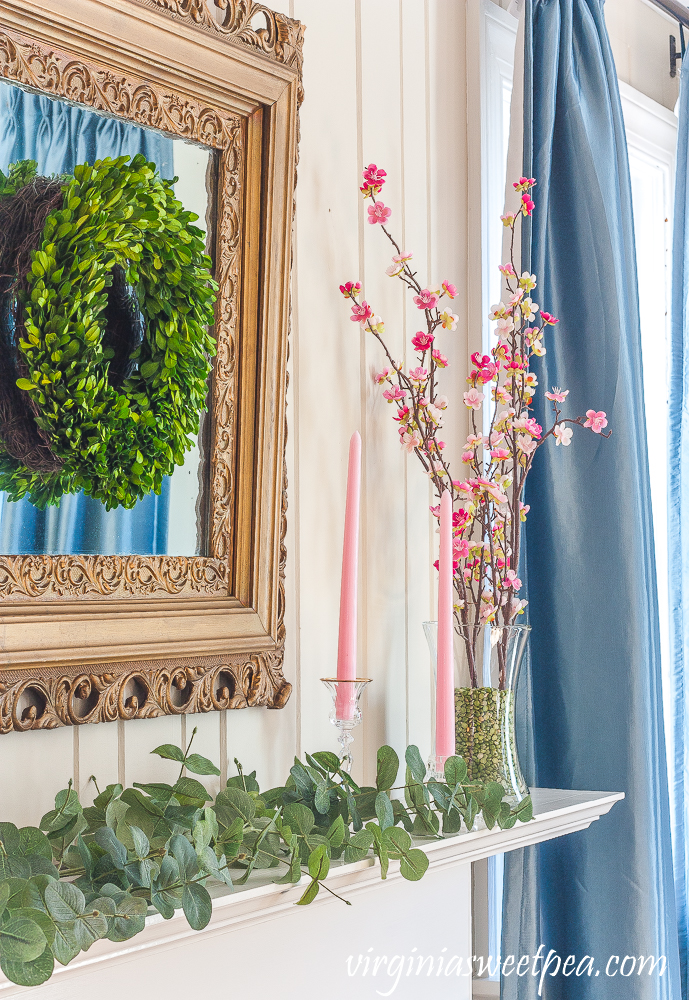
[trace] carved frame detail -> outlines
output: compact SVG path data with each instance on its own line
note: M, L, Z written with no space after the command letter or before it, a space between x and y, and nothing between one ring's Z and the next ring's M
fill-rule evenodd
M20 611L39 602L56 610L64 603L87 600L105 608L110 600L175 599L214 598L239 604L232 594L236 555L235 543L238 395L244 219L248 118L127 73L126 77L97 63L8 26L0 25L0 76L9 82L98 110L218 150L218 216L216 226L216 277L220 287L215 326L218 348L211 385L212 443L210 478L209 557L137 556L0 556L0 606ZM283 450L277 569L277 617L271 638L260 639L255 650L229 653L167 658L142 658L86 665L43 663L32 668L0 665L0 733L78 724L252 706L284 707L292 688L283 676L286 479ZM237 45L247 47L296 70L298 106L301 100L303 26L250 0L214 0L224 16L217 20L202 0L128 0L133 6L146 6ZM266 29L254 29L250 22L259 13L266 19Z

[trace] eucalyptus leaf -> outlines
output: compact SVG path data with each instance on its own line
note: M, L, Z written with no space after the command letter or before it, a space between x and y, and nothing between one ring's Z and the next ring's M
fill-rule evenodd
M393 748L387 745L379 748L377 754L377 763L376 786L379 791L387 791L393 787L396 783L399 770L399 757Z
M4 955L0 953L0 967L8 980L19 985L29 987L38 986L50 979L54 969L54 957L50 948L46 947L42 953L35 959L31 961L13 961L6 959Z
M19 917L12 915L9 920L0 926L0 956L8 962L29 962L39 957L46 948L47 942L45 935L36 921L26 917Z
M63 881L49 883L45 890L44 897L47 910L52 919L57 922L68 922L76 919L84 912L85 900L83 893L71 883Z
M196 930L201 930L209 923L212 913L212 902L208 891L201 885L197 883L189 883L184 886L182 898L182 904L185 915L191 927Z
M414 745L410 745L407 749L405 755L405 759L408 767L413 777L417 782L421 783L425 780L426 772L426 768L418 748Z
M127 859L127 849L123 843L118 839L115 833L110 827L106 826L96 831L94 838L95 842L109 854L116 868L123 869Z
M297 902L296 905L308 905L315 899L319 892L320 888L320 884L317 879L313 879L303 894Z
M392 803L386 791L382 791L378 793L375 802L375 810L380 828L384 830L388 827L394 826L394 816Z
M211 775L220 776L220 770L211 761L204 757L197 754L192 754L185 758L185 765L188 771L196 774L205 775Z
M330 860L327 847L326 845L321 845L314 850L309 856L308 865L309 872L312 878L320 880L324 879L328 875L330 864Z
M180 878L183 882L187 882L199 874L199 865L195 850L187 839L183 835L179 834L172 837L170 844L170 850L178 865Z

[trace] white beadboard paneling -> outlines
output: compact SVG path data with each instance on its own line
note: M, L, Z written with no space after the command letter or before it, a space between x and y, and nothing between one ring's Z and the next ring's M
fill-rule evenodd
M185 748L191 739L193 730L197 730L192 743L190 752L199 754L209 759L220 768L220 737L221 727L224 723L226 713L212 712L192 714L185 716ZM220 778L213 775L200 775L189 772L189 776L202 783L215 798L220 788Z
M97 793L95 784L90 780L93 775L101 792L107 785L118 782L118 722L106 723L80 726L76 728L79 759L79 780L78 791L82 805L90 805Z
M227 712L227 775L231 776L237 773L233 759L237 758L246 772L257 771L257 779L262 790L284 784L293 762L295 743L295 708L290 701L282 711L258 708ZM311 750L312 746L307 744L305 749Z
M405 545L405 460L393 420L394 407L383 399L380 388L371 381L372 372L381 368L386 360L381 347L369 333L365 336L362 394L367 406L364 443L362 551L365 555L365 609L364 630L367 646L367 670L373 681L368 693L364 730L365 776L370 782L375 774L375 750L387 741L402 750L406 738ZM373 162L387 169L387 182L378 198L393 210L387 228L400 239L404 215L402 181L401 139L400 6L397 0L366 0L362 7L361 68L361 128L363 165ZM364 214L364 289L368 303L386 321L385 339L394 359L404 357L404 323L405 302L401 283L384 273L395 251L378 225L367 224L369 201L361 201ZM381 38L386 38L386 59L379 58Z
M310 750L332 744L332 728L327 721L327 701L319 678L336 673L340 579L349 439L354 430L363 430L359 395L360 339L358 327L349 321L349 309L339 293L338 284L359 278L357 231L359 210L357 149L355 4L350 0L337 5L337 44L332 44L333 9L319 0L296 0L293 14L306 24L304 81L307 97L301 110L301 138L296 220L295 297L299 310L292 347L295 405L287 420L295 420L298 475L289 492L298 505L298 548L289 550L290 560L298 560L301 670L301 747Z
M44 814L54 807L54 799L57 792L66 787L74 772L73 735L71 727L52 730L42 730L24 733L13 732L0 737L0 819L21 825L37 825Z
M180 746L182 742L182 728L179 716L164 716L155 719L135 720L128 721L125 725L125 781L130 787L135 780L142 783L159 781L174 783L179 773L179 768L176 762L163 759L151 752L162 744L172 744Z
M416 456L405 458L406 516L405 547L406 551L407 732L405 742L418 744L424 757L430 753L430 716L429 653L421 625L422 621L436 617L432 586L435 575L431 543L436 540L428 510L431 500L430 484ZM435 280L430 273L428 255L431 221L427 210L428 160L426 143L428 127L426 73L426 44L428 17L426 6L414 0L402 0L400 20L401 72L401 145L404 192L404 246L414 253L414 267L423 283ZM416 357L409 341L422 324L416 321L420 315L407 295L404 319L405 357L408 364ZM446 350L445 339L437 341L441 349ZM455 334L443 335L454 339Z

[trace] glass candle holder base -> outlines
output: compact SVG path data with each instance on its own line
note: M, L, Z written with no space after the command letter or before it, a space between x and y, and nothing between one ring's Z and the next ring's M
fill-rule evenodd
M336 678L321 678L322 682L330 692L333 700L333 706L329 715L330 720L336 727L338 731L338 741L340 745L340 766L347 774L351 773L352 762L352 756L350 748L354 738L351 731L362 721L362 713L360 703L361 694L366 686L372 681L368 678L358 678L350 680L340 680Z

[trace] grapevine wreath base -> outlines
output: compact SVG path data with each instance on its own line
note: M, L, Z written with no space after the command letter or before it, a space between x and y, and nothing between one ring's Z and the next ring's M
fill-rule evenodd
M159 493L163 477L180 464L198 432L215 345L210 330L217 287L210 274L202 232L192 224L197 218L176 200L171 181L163 180L142 154L77 166L73 175L56 179L37 176L35 161L18 161L0 176L0 487L12 501L26 497L40 509L80 489L108 507L131 507L151 490Z

